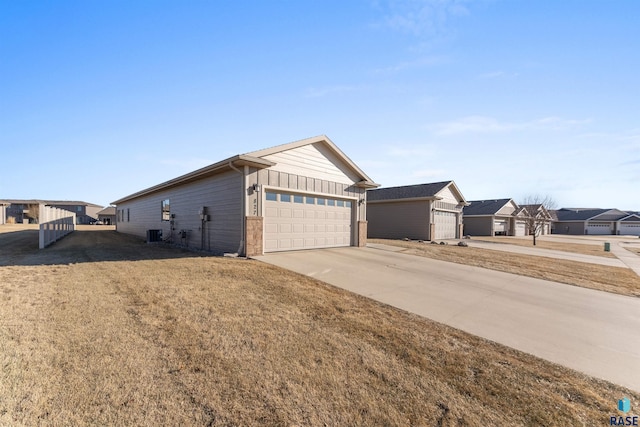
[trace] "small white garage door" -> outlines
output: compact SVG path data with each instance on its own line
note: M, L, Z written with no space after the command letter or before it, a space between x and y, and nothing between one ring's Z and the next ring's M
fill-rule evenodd
M589 223L587 227L587 234L590 235L608 235L612 234L611 226L610 223Z
M456 213L452 212L440 211L435 211L434 214L435 235L434 239L453 239L457 237L457 217Z
M631 235L640 236L640 223L632 224L628 224L622 223L620 226L620 234L623 235Z
M344 246L350 246L352 233L352 201L348 200L282 192L265 191L264 239L264 251L268 252Z
M506 235L507 233L508 228L507 224L507 220L495 220L494 223L494 234L497 235Z
M525 236L526 234L526 223L522 221L517 221L515 224L515 231L514 235L517 236Z

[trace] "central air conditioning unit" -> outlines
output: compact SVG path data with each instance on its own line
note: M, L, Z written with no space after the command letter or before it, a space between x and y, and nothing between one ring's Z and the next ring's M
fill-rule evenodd
M147 231L147 243L160 242L162 241L162 230L160 229L150 229L148 230Z

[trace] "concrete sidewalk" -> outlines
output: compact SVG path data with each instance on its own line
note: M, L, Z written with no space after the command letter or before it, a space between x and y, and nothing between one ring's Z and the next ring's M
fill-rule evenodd
M629 246L638 247L637 243L629 245L622 241L617 242L611 242L611 252L622 262L640 276L640 257L634 253L624 248L624 246Z
M397 252L403 249L379 244L374 247L358 248L354 247L273 253L253 258L310 276L350 291L500 343L585 373L640 391L640 299L470 266L435 260Z
M598 256L581 254L555 250L521 246L503 243L486 242L469 239L464 241L471 247L528 255L546 257L601 265L626 268L628 265L619 259L602 257ZM612 243L612 247L616 245ZM623 249L625 252L629 252ZM616 256L618 255L614 252Z

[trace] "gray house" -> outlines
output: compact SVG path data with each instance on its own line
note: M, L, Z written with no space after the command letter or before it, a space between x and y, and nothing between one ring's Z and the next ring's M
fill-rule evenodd
M372 238L388 238L392 239L405 238L425 240L448 239L459 238L462 234L462 209L467 203L454 181L385 188L367 191L368 205L367 209L368 231L368 236Z
M617 229L620 235L629 235L640 236L640 212L631 212L626 217L619 219L617 225Z
M40 205L50 206L70 211L76 214L76 220L77 224L89 224L97 220L97 212L101 210L102 206L81 201L66 201L52 200L30 199L13 199L9 200L0 200L0 205L3 205L2 214L0 214L0 223L39 223Z
M267 252L343 246L365 246L367 231L366 212L366 189L379 187L326 136L319 136L291 143L232 157L122 198L112 203L116 206L117 231L145 237L149 240L164 240L192 248L220 253L227 252L250 256Z
M524 210L520 208L514 200L510 198L498 199L470 201L468 206L463 207L464 235L479 236L498 236L502 235L511 236L525 236L527 232L526 214Z
M638 229L632 226L638 222L637 217L633 214L616 209L571 208L563 208L553 212L553 226L552 233L557 234L584 235L604 235L627 234ZM625 233L621 232L621 228L624 223Z

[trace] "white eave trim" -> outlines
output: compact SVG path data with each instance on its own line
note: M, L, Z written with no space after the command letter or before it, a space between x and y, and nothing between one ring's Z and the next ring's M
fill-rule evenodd
M202 168L197 170L148 188L112 202L114 206L130 200L152 194L156 192L175 187L187 183L199 180L222 172L226 170L231 170L230 164L236 166L249 166L261 169L274 166L275 163L264 159L255 157L248 155L237 155L232 157Z

